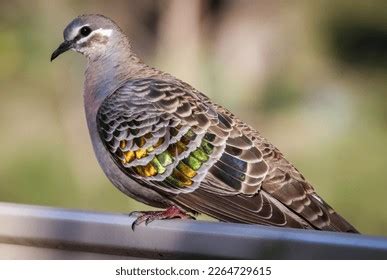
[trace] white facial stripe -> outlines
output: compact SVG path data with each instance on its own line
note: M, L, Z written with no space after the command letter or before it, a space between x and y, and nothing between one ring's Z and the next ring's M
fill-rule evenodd
M92 33L96 33L101 35L104 36L110 37L113 31L112 29L104 29L100 28L98 29L93 31Z
M76 44L80 44L87 41L89 37L90 37L94 34L98 34L105 37L110 37L113 31L112 29L104 29L100 28L91 32L87 37L82 38L76 42L78 43Z

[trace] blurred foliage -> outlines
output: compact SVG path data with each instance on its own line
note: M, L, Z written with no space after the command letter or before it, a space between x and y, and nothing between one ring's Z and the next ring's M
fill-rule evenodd
M207 1L152 0L112 1L21 1L0 1L0 127L2 132L0 140L0 200L5 201L97 210L126 212L148 208L123 195L110 184L98 166L93 154L84 118L82 99L84 59L79 55L70 53L60 57L53 65L49 61L50 54L61 41L62 30L71 19L82 13L101 13L115 19L132 40L135 50L148 62L188 82L234 112L257 129L281 149L332 206L364 233L387 235L387 207L384 200L387 196L387 179L384 173L387 165L387 22L385 1L252 1L211 0Z

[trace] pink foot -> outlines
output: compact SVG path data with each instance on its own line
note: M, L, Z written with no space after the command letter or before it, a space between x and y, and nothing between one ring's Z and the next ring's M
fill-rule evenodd
M147 225L151 222L156 220L173 219L177 218L184 219L194 219L196 218L184 212L177 207L175 206L170 206L170 207L166 209L163 211L135 211L131 213L130 212L130 216L134 215L138 216L136 220L132 223L132 230L134 231L135 227L140 224L145 222L145 225Z

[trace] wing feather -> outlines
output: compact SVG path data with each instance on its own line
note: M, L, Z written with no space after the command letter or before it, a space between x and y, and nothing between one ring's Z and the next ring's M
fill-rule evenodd
M303 228L312 228L345 231L356 231L317 195L312 187L294 167L284 159L283 155L257 132L223 108L211 102L207 97L188 85L178 80L166 80L149 78L129 81L106 99L99 110L97 121L101 138L116 163L123 172L146 187L151 188L161 193L173 203L189 211L204 213L224 221L231 221Z

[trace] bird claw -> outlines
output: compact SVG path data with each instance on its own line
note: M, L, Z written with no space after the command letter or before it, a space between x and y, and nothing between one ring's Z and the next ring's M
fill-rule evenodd
M133 216L137 217L135 221L132 223L131 227L134 232L136 226L140 225L141 223L145 223L145 225L147 225L152 222L156 220L174 219L178 218L183 219L191 219L195 220L195 217L192 216L184 212L177 207L176 206L172 206L163 211L135 211L130 213L129 216Z

